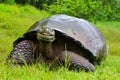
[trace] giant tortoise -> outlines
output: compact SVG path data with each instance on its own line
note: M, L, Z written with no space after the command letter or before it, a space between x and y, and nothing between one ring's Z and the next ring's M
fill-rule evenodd
M68 59L69 67L69 69L76 69L74 68L81 69L85 69L86 71L91 70L89 71L94 71L94 64L98 64L106 58L107 54L107 49L106 42L103 36L100 31L99 32L92 24L87 21L86 20L77 18L70 16L59 14L48 18L35 23L34 25L30 27L28 31L21 37L20 37L13 43L14 47L9 56L9 58L14 64L18 64L21 65L25 63L30 64L36 61L37 59L38 58L46 63L51 63L55 61L56 58L59 62L57 63L65 63L66 59Z

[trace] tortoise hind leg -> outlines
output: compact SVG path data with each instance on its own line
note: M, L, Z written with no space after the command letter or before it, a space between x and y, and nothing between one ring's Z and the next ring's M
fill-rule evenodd
M66 59L69 59L69 69L72 70L70 69L74 70L78 69L79 70L84 69L86 71L94 71L94 67L92 63L91 63L85 58L75 53L68 51L63 51L59 59L61 60L59 61L65 62Z
M35 51L35 45L32 41L28 40L22 40L24 41L20 42L16 45L15 46L13 50L11 52L9 56L8 61L12 62L14 64L24 65L26 62L26 64L30 64L30 63L34 62L34 54L33 54Z

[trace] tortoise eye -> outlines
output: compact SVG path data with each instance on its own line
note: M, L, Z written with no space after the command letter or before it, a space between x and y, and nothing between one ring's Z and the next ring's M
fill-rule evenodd
M40 33L44 32L43 31L40 27L39 32Z
M46 31L49 32L49 28L47 26Z

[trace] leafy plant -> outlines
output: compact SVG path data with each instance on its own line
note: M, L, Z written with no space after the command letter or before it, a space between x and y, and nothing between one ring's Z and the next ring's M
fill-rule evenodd
M114 20L115 16L114 18L114 14L116 13L116 0L112 1L114 0L100 0L102 1L96 0L57 0L55 3L47 7L47 10L53 14L66 14L74 16L81 18L83 18L91 21L102 20Z

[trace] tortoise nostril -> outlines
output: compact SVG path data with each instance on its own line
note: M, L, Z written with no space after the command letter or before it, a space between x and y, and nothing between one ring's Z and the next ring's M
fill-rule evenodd
M43 40L45 40L45 37L42 37Z

